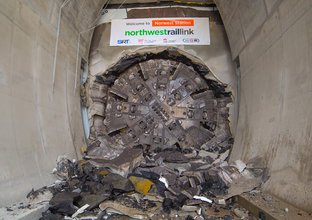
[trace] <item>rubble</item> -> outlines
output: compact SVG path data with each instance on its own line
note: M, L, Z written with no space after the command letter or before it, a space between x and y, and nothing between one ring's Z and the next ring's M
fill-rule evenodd
M83 206L88 205L87 209L90 210L91 210L98 207L98 205L109 197L103 194L94 194L83 192L79 195L81 195L81 199L77 204L81 207L85 207Z
M138 167L141 162L143 158L142 152L143 153L142 149L138 148L141 146L136 146L136 148L127 148L117 157L111 160L99 159L93 159L89 162L96 166L101 167L105 167L112 171L113 172L125 177L130 173L132 172L134 168Z
M199 208L196 206L183 205L181 209L184 211L189 212L194 212L198 210Z
M237 161L229 165L224 162L217 165L213 165L208 169L203 170L189 166L188 169L182 172L175 171L174 167L168 168L166 162L158 163L152 163L153 159L149 158L154 167L137 167L126 178L120 175L111 171L106 168L92 165L88 160L64 162L63 160L59 160L57 166L63 170L61 166L66 166L70 163L72 168L71 175L62 180L57 181L53 185L34 191L33 189L28 196L28 201L33 203L43 200L47 201L46 206L47 210L42 213L41 220L54 219L97 219L101 216L110 219L122 219L121 216L128 216L129 219L168 219L172 218L183 219L208 219L213 216L220 217L224 219L234 219L238 216L245 218L247 212L239 206L233 204L232 196L237 187L236 184L237 180L253 181L261 179L258 172L253 172L253 170L244 165L242 161ZM237 164L242 164L245 170L240 170L236 168ZM242 174L247 170L251 175L247 178ZM22 209L28 209L29 205L25 204ZM12 212L13 208L9 207L7 213ZM250 190L250 188L245 188L245 190ZM221 211L226 209L226 213ZM160 180L167 180L163 182Z
M85 204L85 205L78 209L72 216L72 218L74 218L85 211L89 206L89 204Z
M110 185L111 186L113 190L117 190L123 192L130 192L134 190L134 187L131 181L130 180L119 175L120 174L109 173L102 179L101 183Z
M133 218L140 219L151 217L155 214L155 212L161 205L162 204L158 202L154 202L147 200L141 199L138 201L134 198L131 196L120 196L113 201L109 200L104 202L99 206L101 210L106 210L107 213L115 213L119 214L126 215Z
M76 210L73 203L77 201L80 197L81 196L77 193L69 192L58 192L60 193L56 193L52 198L49 203L50 205L49 210L54 214L68 215L69 216L73 215L76 211Z
M58 176L58 178L62 179L63 180L69 179L73 174L73 164L67 157L62 155L57 158L57 165L55 169L53 169L52 173Z
M200 149L195 150L197 156L189 158L182 156L184 151L173 150L165 151L161 150L157 153L148 154L144 150L147 146L137 145L131 149L127 148L117 157L111 160L96 159L86 156L85 160L71 161L64 157L58 157L55 175L60 178L55 184L29 193L28 200L35 202L39 198L49 200L48 209L42 215L41 220L54 219L95 219L102 215L108 218L114 216L125 216L138 219L169 219L171 215L183 219L209 219L211 212L206 210L212 208L215 215L220 215L220 209L230 210L222 217L229 220L234 216L240 216L245 219L246 212L233 204L233 196L252 190L261 184L264 171L258 168L249 168L243 161L236 161L230 164L225 161L228 150L221 150L214 161L205 161L207 155L199 154ZM171 157L164 153L173 153ZM219 159L218 164L214 162Z
M235 208L233 211L236 216L242 219L244 219L248 217L248 213L247 212L242 210L238 208Z

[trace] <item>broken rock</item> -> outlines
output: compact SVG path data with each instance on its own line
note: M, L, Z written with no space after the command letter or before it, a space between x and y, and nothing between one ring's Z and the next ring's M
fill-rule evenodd
M58 214L54 214L50 212L45 212L41 215L43 216L38 220L63 220L64 218L63 216Z
M138 201L136 199L129 196L120 196L113 201L109 200L102 203L99 206L101 210L106 210L107 213L115 213L129 216L130 217L140 219L151 217L155 214L157 209L161 206L161 204L157 202L151 202L143 199Z
M113 189L122 191L123 192L129 192L134 191L134 187L131 181L126 178L122 177L121 175L110 173L102 179L102 183L111 185Z
M95 208L101 203L109 197L102 194L98 195L100 194L81 193L81 197L82 197L80 201L78 202L79 206L83 206L87 204L90 205L86 208L89 210L91 210Z
M235 215L242 219L247 218L248 217L248 213L244 211L239 209L240 208L236 208L232 211L236 214Z
M120 175L125 177L130 173L137 167L138 167L143 159L143 151L140 147L136 147L134 148L127 148L117 157L111 160L95 159L89 160L91 161L89 162L98 167L105 167L109 168L113 173L121 174Z
M121 148L116 147L112 147L112 143L108 142L104 134L104 137L103 134L101 134L97 136L97 140L91 143L88 147L86 152L87 154L86 158L96 159L111 160L117 158L123 151L123 149Z
M183 205L182 208L183 211L189 212L193 212L197 211L198 207L196 206Z
M185 157L183 153L179 152L172 152L168 151L168 152L164 151L164 152L157 153L159 154L155 157L156 160L161 157L165 162L172 163L185 163L189 161L189 160L186 156Z
M77 201L80 197L81 196L77 193L67 192L58 192L60 193L56 193L50 201L50 205L55 205L61 203L68 202L72 202Z
M188 200L186 201L186 205L189 205L190 206L202 204L202 201L201 200L193 199L192 200Z
M209 157L213 160L215 160L218 156L219 155L215 152L211 152L204 150L200 150L198 154L200 157L204 158Z
M65 156L59 156L57 159L57 165L55 169L51 172L61 179L64 180L70 179L73 176L74 172L74 164Z
M145 199L150 201L159 202L163 202L164 198L156 194L149 193L145 195L144 198Z
M102 101L100 102L96 101L94 102L90 105L88 109L89 115L93 115L91 116L96 115L103 116L104 118L105 107L104 103Z
M78 193L66 192L62 192L55 194L52 199L51 199L49 204L50 204L49 210L54 214L58 214L67 215L69 216L75 213L76 212L76 208L74 207L73 202L77 201L80 197Z

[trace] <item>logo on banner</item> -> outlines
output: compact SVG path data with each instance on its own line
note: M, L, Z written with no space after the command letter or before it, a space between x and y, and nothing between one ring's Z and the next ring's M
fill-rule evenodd
M198 43L201 41L197 38L184 38L183 41L185 43Z
M128 44L129 43L129 39L125 39L127 40L117 40L117 44Z
M169 39L169 40L166 38L164 38L163 41L163 43L170 43L171 44L176 42L177 41L173 39Z
M156 40L150 40L146 39L144 42L148 44L151 44L156 42Z

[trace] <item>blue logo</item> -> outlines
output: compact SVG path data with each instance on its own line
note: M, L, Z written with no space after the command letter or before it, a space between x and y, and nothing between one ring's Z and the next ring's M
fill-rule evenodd
M128 44L129 43L129 39L125 39L127 40L117 40L117 44Z

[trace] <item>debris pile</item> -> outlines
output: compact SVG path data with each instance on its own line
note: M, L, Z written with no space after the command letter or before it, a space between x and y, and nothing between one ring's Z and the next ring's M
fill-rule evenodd
M47 191L53 195L49 203L49 209L42 214L42 220L53 219L113 219L117 216L127 216L136 219L168 219L172 218L189 219L203 219L207 217L224 215L230 217L235 215L249 215L239 207L233 203L232 196L251 190L261 183L261 172L250 169L241 161L237 161L229 166L224 160L209 166L195 166L186 161L177 163L174 168L172 161L163 159L161 163L154 166L144 164L130 170L126 177L110 172L106 167L96 167L89 161L84 160L72 162L64 157L59 157L54 173L61 179L51 186L35 191L30 192L29 197L35 198L40 192ZM235 183L245 183L249 184L251 180L255 183L247 188L236 189ZM223 152L219 157L226 158ZM140 149L140 145L133 149Z

